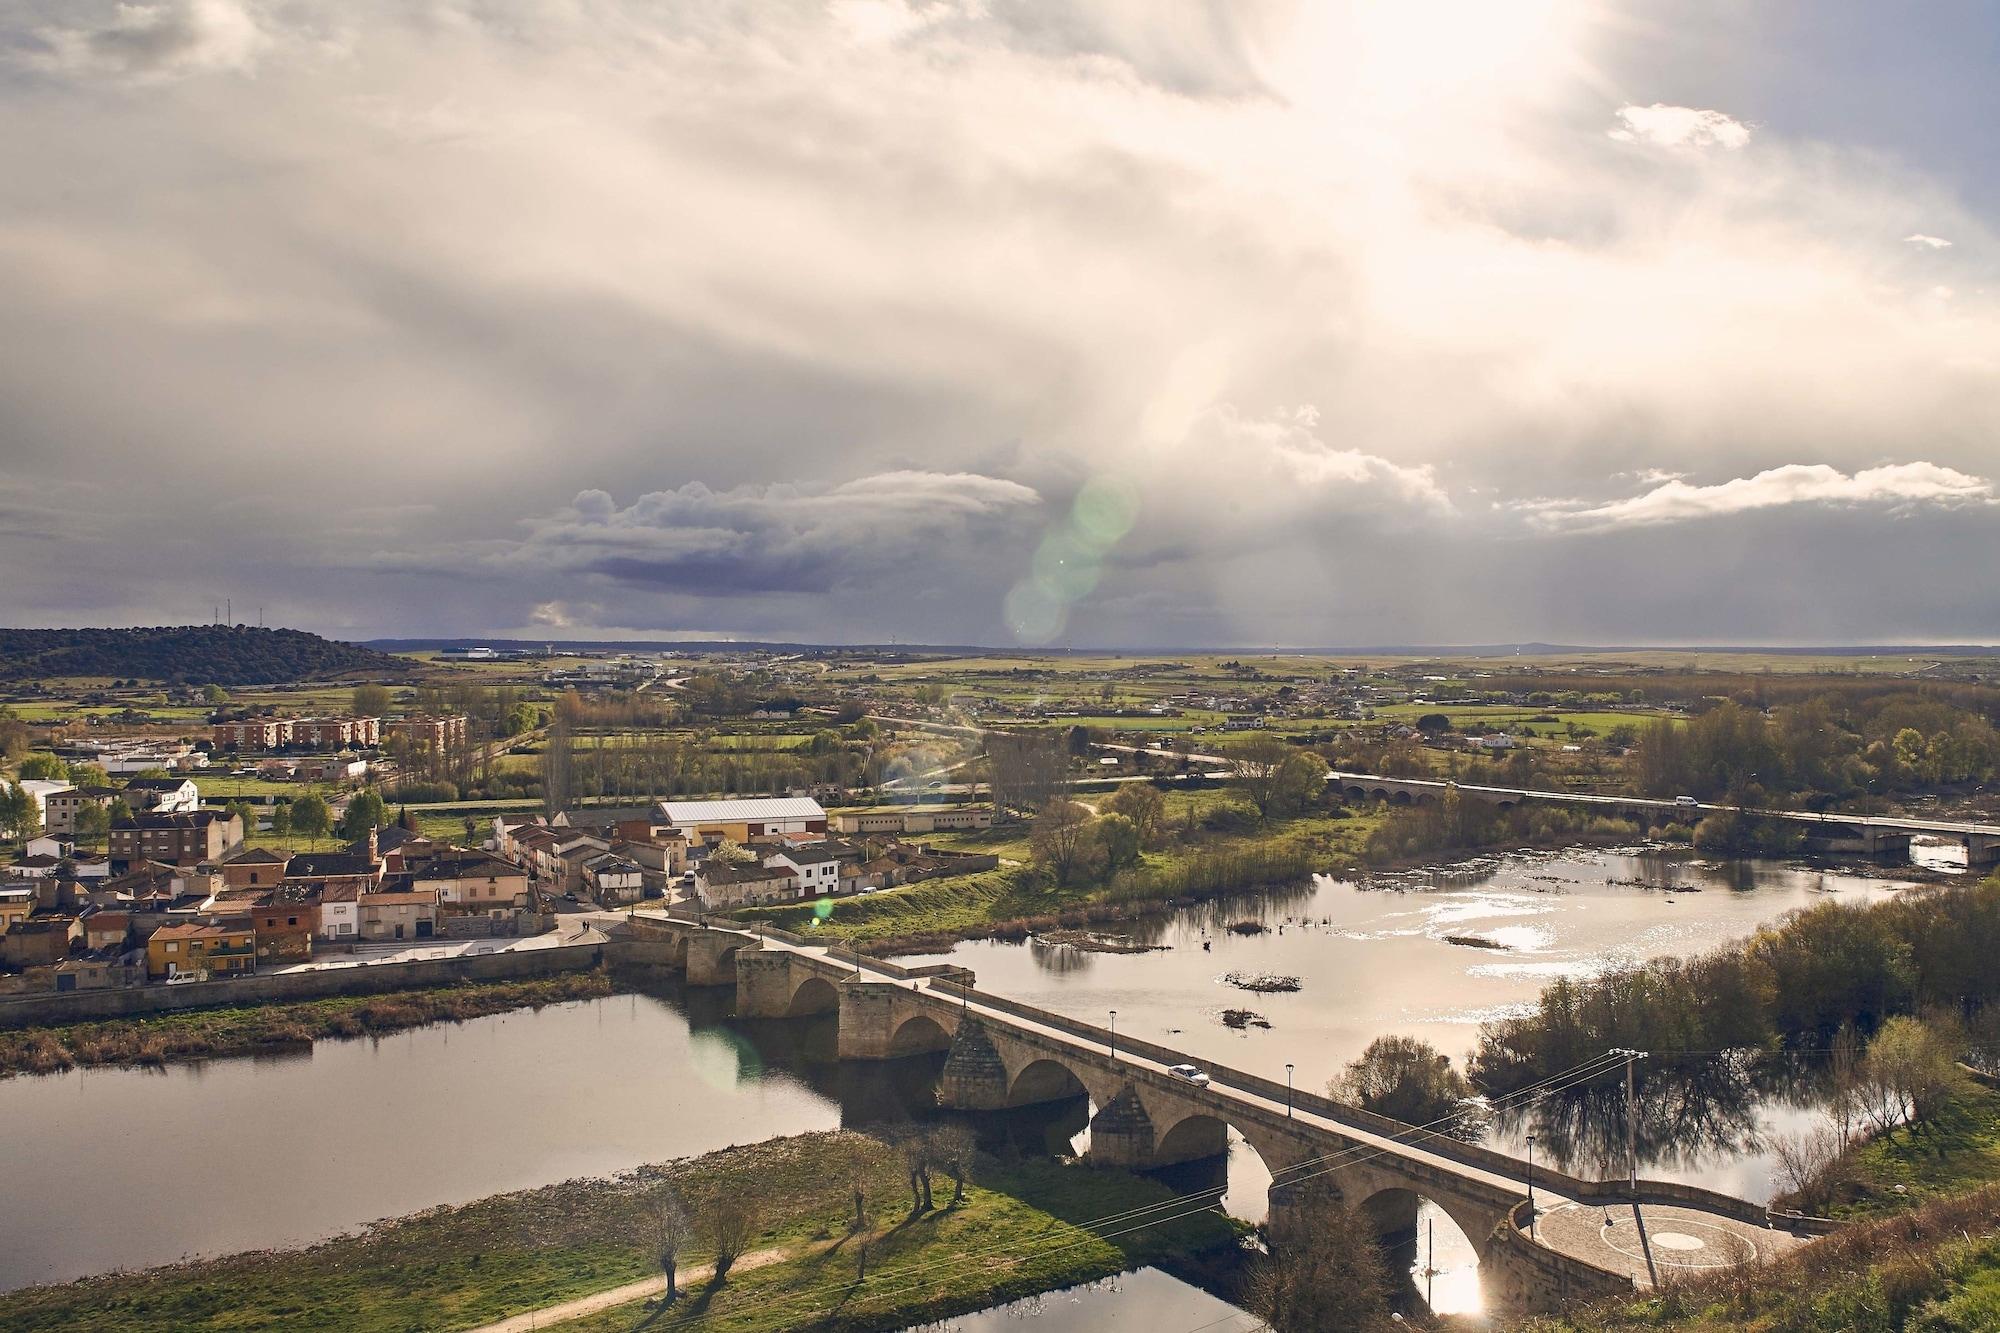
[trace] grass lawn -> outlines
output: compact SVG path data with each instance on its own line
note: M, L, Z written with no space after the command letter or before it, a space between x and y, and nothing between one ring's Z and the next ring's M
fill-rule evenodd
M1211 1213L1101 1239L1080 1223L1166 1199L1172 1191L1144 1178L1070 1164L983 1165L960 1207L906 1221L910 1198L895 1151L877 1140L844 1131L780 1139L601 1180L578 1180L416 1214L303 1250L250 1253L0 1295L0 1325L16 1333L88 1328L103 1333L218 1333L224 1330L345 1330L356 1333L465 1329L657 1274L645 1205L663 1181L670 1181L699 1224L720 1198L755 1199L758 1221L748 1249L793 1248L803 1257L768 1268L742 1271L707 1298L708 1328L799 1328L794 1309L838 1300L853 1271L844 1238L857 1180L865 1194L873 1227L883 1233L868 1283L848 1296L849 1309L878 1321L846 1326L897 1329L939 1307L962 1310L1119 1271L1176 1249L1192 1250L1230 1241L1235 1225ZM620 1313L565 1327L630 1329L636 1318ZM699 1242L682 1259L690 1267L709 1257ZM984 1265L962 1265L972 1247L988 1251ZM951 1186L939 1177L938 1204L949 1202Z
M1915 1203L2000 1179L2000 1092L1973 1086L1932 1119L1873 1138L1853 1153L1853 1170L1860 1193L1853 1201L1834 1206L1832 1215L1845 1218L1878 1216L1902 1210Z

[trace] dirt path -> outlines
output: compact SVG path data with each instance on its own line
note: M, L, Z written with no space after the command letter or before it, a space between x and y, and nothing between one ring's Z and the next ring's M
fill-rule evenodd
M648 1278L518 1315L474 1329L469 1333L527 1333L612 1308L664 1294L664 1278L660 1274ZM786 1259L792 1252L783 1246L745 1253L735 1262L734 1272L757 1268ZM677 1278L684 1300L689 1285L706 1279L712 1270L709 1265L681 1268Z

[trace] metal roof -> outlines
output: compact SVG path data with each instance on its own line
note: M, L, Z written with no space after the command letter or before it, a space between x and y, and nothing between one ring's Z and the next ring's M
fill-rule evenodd
M668 823L678 826L753 821L788 820L823 820L827 817L822 806L808 797L785 797L781 798L751 798L693 801L660 801L660 808Z

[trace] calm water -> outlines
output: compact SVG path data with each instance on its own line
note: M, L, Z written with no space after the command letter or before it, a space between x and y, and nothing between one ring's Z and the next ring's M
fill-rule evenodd
M927 1115L936 1058L881 1067L835 1061L833 1018L750 1024L732 1019L728 992L667 992L569 1004L364 1040L328 1041L292 1056L0 1080L0 1117L18 1145L0 1179L0 1289L247 1248L300 1245L386 1216L783 1135ZM1708 865L1653 854L1503 857L1469 869L1412 875L1374 889L1326 879L1282 900L1210 906L1146 925L1160 951L1120 956L1036 945L963 944L951 957L977 969L981 986L1098 1022L1118 1009L1118 1028L1282 1080L1291 1061L1299 1087L1321 1087L1373 1037L1392 1031L1417 1035L1461 1056L1483 1020L1525 1008L1548 980L1660 954L1697 952L1830 894L1857 901L1893 892L1897 882L1768 863ZM1757 1088L1713 1092L1715 1135L1647 1145L1648 1171L1763 1198L1770 1186L1757 1135L1817 1114L1769 1076ZM1166 1274L1142 1273L1044 1299L1033 1317L1095 1328L1161 1321L1144 1312L1192 1302ZM1238 1216L1261 1219L1268 1174L1239 1139L1226 1166L1211 1163L1169 1183L1215 1194ZM982 1124L1024 1149L1087 1143L1087 1108L1073 1103ZM1434 1259L1438 1308L1477 1308L1476 1266L1456 1230L1440 1222ZM131 1152L152 1161L201 1160L200 1206L179 1193L134 1187ZM1567 1136L1540 1126L1542 1152L1571 1152L1570 1167L1592 1173L1605 1136L1586 1122ZM1298 975L1300 993L1251 995L1222 980L1229 971ZM1254 1009L1272 1026L1232 1031L1220 1019L1225 1008ZM985 1330L1029 1315L1020 1305L952 1325ZM1236 936L1222 927L1252 918L1268 932ZM1452 936L1480 936L1504 949L1449 943Z
M1155 1268L1145 1268L1104 1280L1026 1298L975 1314L919 1327L910 1333L1002 1333L1032 1324L1037 1333L1170 1333L1198 1329L1205 1333L1244 1333L1261 1325L1256 1319L1206 1291Z

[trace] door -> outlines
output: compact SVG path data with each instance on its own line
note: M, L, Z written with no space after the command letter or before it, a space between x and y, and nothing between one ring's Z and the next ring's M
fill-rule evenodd
M417 938L427 938L433 935L433 921L419 920L415 924Z
M74 991L76 987L76 976L71 973L59 973L56 977L56 991L60 993Z
M394 928L394 938L401 941L405 936L405 926L401 924L397 924Z

